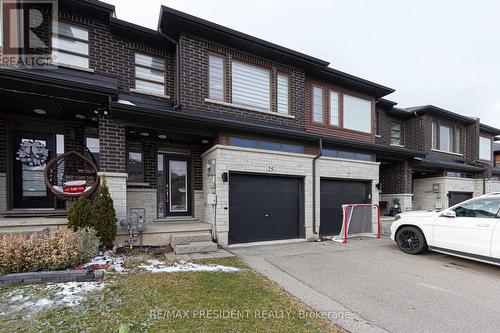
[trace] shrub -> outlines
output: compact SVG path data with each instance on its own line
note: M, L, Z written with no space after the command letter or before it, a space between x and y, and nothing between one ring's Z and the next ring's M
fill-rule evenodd
M116 235L117 227L116 222L117 224L116 212L113 206L113 202L107 186L104 181L100 188L99 193L96 199L95 199L90 220L90 225L93 225L101 242L105 247L112 247Z
M0 273L12 273L38 271L46 269L53 270L58 270L70 268L81 264L87 261L94 256L97 252L98 241L97 240L96 231L89 228L85 228L75 232L69 229L60 229L45 233L33 233L29 235L21 234L6 234L0 237Z
M89 227L94 227L89 225L93 207L93 201L84 196L80 196L73 205L68 212L68 227L75 231L76 231L80 228Z

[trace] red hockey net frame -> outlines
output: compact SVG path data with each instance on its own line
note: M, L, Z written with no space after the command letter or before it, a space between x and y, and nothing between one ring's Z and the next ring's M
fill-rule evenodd
M349 211L349 207L351 212L353 207L372 207L376 212L376 230L369 235L372 236L376 236L377 239L380 239L380 209L379 205L375 204L342 204L343 218L343 224L341 234L339 237L342 243L347 243L347 240L349 237L348 231L350 226L351 221ZM366 234L354 234L353 237L360 236L369 236ZM373 222L371 223L373 227ZM373 220L373 216L372 219Z

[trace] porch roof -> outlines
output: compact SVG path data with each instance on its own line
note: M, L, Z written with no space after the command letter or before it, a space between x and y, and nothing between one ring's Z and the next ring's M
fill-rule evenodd
M414 169L419 170L440 170L444 169L449 170L475 173L481 172L485 171L485 168L456 162L440 160L427 158L420 158L416 157L413 163Z
M189 126L195 126L202 129L215 131L222 130L238 130L239 133L246 132L250 132L262 134L275 135L280 137L317 143L321 139L325 143L337 146L363 150L402 158L412 158L416 156L425 157L424 153L408 149L401 147L397 147L336 137L329 137L303 131L299 129L285 126L271 125L258 120L243 119L235 116L222 115L214 112L210 112L188 109L184 108L175 110L171 107L167 108L157 105L136 104L131 101L129 96L121 100L110 102L110 109L112 116L123 121L135 126L144 126L151 127L157 126L160 128L172 120L175 120Z

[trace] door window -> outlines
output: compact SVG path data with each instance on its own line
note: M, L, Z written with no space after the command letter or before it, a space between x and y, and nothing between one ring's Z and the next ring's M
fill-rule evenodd
M169 168L170 208L170 212L187 212L188 208L187 206L188 184L187 178L188 168L188 163L185 161L179 161L169 160Z
M497 217L500 209L500 199L492 197L490 198L482 198L465 203L454 209L457 217L487 218L493 218Z

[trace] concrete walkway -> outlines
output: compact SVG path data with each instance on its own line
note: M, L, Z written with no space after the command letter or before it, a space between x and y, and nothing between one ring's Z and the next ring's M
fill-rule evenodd
M346 245L329 241L318 243L299 243L233 248L229 250L255 270L281 285L286 290L314 309L326 315L334 322L353 332L496 332L500 326L500 268L492 266L433 253L416 256L406 255L399 251L389 238L353 240Z

